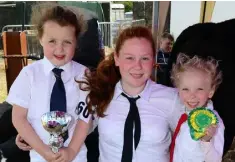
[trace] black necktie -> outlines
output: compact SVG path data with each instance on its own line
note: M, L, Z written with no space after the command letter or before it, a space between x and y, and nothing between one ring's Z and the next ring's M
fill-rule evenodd
M50 104L50 111L61 111L66 112L66 94L64 84L61 78L61 72L64 70L62 69L55 68L52 70L56 79L55 83L52 90ZM68 136L68 132L66 132L63 134L64 142L67 140Z
M122 95L128 99L130 103L130 109L125 123L124 132L124 144L122 153L122 157L121 162L132 162L133 150L133 125L135 125L134 139L135 149L136 149L138 145L140 140L141 130L141 126L139 113L138 109L136 105L136 101L140 98L139 96L135 98L128 97L126 94L122 93Z

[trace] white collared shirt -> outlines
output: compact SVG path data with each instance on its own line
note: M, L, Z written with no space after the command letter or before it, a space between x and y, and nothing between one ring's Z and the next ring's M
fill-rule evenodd
M7 100L10 104L18 105L24 108L28 109L27 119L37 134L44 143L47 144L49 143L49 134L42 126L41 120L41 116L45 113L50 111L50 101L52 89L56 80L52 71L54 67L45 56L44 59L35 62L23 68L11 87ZM67 113L72 114L73 119L69 127L69 137L64 144L64 146L68 146L68 145L71 140L76 123L77 119L80 119L88 123L90 117L87 116L87 113L82 112L78 115L79 108L85 109L83 102L85 102L87 92L81 91L78 84L74 80L81 80L85 78L83 78L86 67L73 61L72 61L59 68L64 70L61 74L62 79L64 83L66 93L67 107ZM81 148L79 153L73 162L81 161L79 162L86 162L87 160L86 156L87 150L84 144ZM31 162L41 162L46 161L38 154L33 149L30 153Z
M223 151L224 143L224 130L225 128L222 120L218 114L215 110L212 110L213 108L213 104L211 100L207 106L207 108L215 112L219 121L218 125L217 130L214 136L211 140L210 142L204 142L200 140L197 141L193 140L190 134L190 129L188 123L189 122L186 122L182 124L179 132L176 139L174 153L173 162L221 162L222 160ZM190 110L185 113L189 114Z
M176 89L167 87L157 84L150 80L148 80L146 85L143 91L139 94L140 98L136 102L139 111L141 123L141 134L140 141L136 150L133 148L133 158L132 162L169 162L169 148L171 141L171 131L169 130L174 130L180 115L179 109L174 105L177 95ZM122 87L120 82L118 82L115 88L114 96L112 100L104 114L107 115L103 118L98 118L99 143L100 157L99 162L120 162L121 160L123 147L124 135L124 126L130 106L129 100L120 94L123 92Z

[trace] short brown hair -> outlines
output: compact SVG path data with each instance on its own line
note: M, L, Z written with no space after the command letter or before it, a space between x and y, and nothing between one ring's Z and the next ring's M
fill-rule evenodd
M172 41L173 42L174 42L174 38L173 35L167 32L165 32L161 35L161 39L166 39L166 38Z
M200 56L195 55L195 56L191 58L185 54L184 53L180 53L177 58L177 60L175 64L173 66L171 73L171 77L173 84L177 87L178 87L179 81L179 74L190 70L199 70L204 72L208 74L211 78L212 84L211 86L215 88L215 91L221 83L222 81L222 73L220 69L219 71L218 64L219 66L218 61L211 57L209 57L205 59L198 57Z
M36 26L33 28L37 30L38 39L39 38L41 38L43 34L43 27L46 21L53 21L57 23L61 26L65 26L70 25L74 27L75 29L75 37L77 38L80 33L81 32L83 27L83 23L82 16L79 17L67 7L66 6L62 6L55 3L47 2L43 2L45 3L39 3L33 6L32 8L31 23Z

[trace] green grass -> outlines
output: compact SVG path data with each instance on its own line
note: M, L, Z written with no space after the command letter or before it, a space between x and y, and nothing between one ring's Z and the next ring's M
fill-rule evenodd
M6 82L5 67L4 60L0 58L0 103L4 102L7 96L7 89Z

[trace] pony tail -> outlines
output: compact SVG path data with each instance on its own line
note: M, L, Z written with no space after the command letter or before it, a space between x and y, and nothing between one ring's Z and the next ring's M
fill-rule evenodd
M94 113L94 109L93 111L92 106L96 106L96 112L99 117L105 117L104 113L107 107L111 101L113 97L116 84L120 79L120 73L118 67L115 66L114 55L114 53L111 53L108 57L100 62L98 66L96 71L91 72L87 72L85 73L85 77L86 81L77 81L80 85L81 90L90 91L88 95L86 100L88 107L88 109L90 113ZM86 88L82 88L82 84L86 84Z
M97 74L99 78L100 76L99 80L100 78L104 83L105 84L109 83L110 85L115 86L118 81L119 81L121 77L120 74L118 67L115 66L114 55L114 53L111 53L108 57L108 58L102 61L97 68Z

